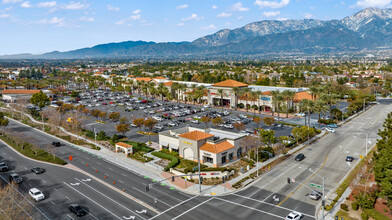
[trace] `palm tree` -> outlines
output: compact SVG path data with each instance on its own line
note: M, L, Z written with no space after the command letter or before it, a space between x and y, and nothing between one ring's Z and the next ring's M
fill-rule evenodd
M156 87L157 93L161 95L161 99L163 103L164 89L164 88L168 89L162 84L164 83L159 83L159 84L157 88Z
M218 89L217 91L218 93L221 97L221 101L222 113L223 111L223 97L225 94L224 90L222 89Z
M185 97L185 92L186 92L188 87L187 86L186 84L180 84L180 88L182 96L182 99L185 100L184 95Z
M256 101L258 96L256 91L251 91L250 94L250 98L253 103L255 103L255 99ZM253 107L254 113L254 117L255 115L256 109L254 108ZM256 104L252 105L252 107L256 106L254 105Z
M290 101L292 101L293 100L295 96L295 92L290 90L284 90L282 93L283 99L286 100L287 104L286 102L287 107L286 105L287 110L286 114L286 118L288 118L289 108Z
M175 96L175 100L176 98L178 105L179 103L179 91L178 93L179 87L179 83L177 82L173 82L171 86L171 91L174 98Z
M303 109L307 110L308 116L305 115L305 127L307 124L306 117L308 117L308 126L310 126L310 114L312 110L313 112L314 106L314 102L312 100L304 99L301 101L301 105Z
M247 112L248 112L248 100L249 96L250 88L244 88L243 91L243 95L245 99L246 103L245 107Z
M238 87L234 87L232 90L235 96L235 101L234 106L237 111L238 100L238 96L240 95L240 89Z
M277 106L278 120L279 122L280 118L280 106L281 104L284 100L284 98L282 94L278 94L275 99L276 99Z
M309 89L309 90L311 94L311 96L313 101L316 99L318 92L319 94L320 88L316 86L311 86Z
M277 97L280 93L280 91L278 90L274 90L272 91L271 92L272 100L272 104L273 108L271 108L272 110L272 116L274 116L275 111L277 107Z
M321 114L323 113L323 114L327 111L329 110L329 106L327 105L326 104L326 103L321 100L318 100L314 102L314 111L318 113L319 115L319 122L321 118Z
M320 100L321 100L326 104L328 105L330 110L332 109L332 105L338 104L337 103L337 99L335 94L329 94L324 93L320 94Z
M258 101L258 112L260 115L260 103L262 92L260 91L256 91L256 97Z

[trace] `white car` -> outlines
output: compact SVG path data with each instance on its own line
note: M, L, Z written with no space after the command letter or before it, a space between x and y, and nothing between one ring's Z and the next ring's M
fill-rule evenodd
M335 133L335 129L328 127L325 128L328 132Z
M293 211L284 219L289 220L300 220L303 216L303 214L295 211Z
M203 108L209 108L211 106L207 105L204 105Z
M34 200L38 202L39 201L44 200L45 198L44 194L39 190L37 188L33 188L29 190L29 194Z
M235 127L231 124L224 124L223 127L225 128L232 129Z
M304 117L305 115L305 113L296 113L293 115L298 116Z

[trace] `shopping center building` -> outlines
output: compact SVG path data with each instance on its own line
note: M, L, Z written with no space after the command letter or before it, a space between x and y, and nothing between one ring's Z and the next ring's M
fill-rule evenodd
M242 155L242 149L241 142L246 135L211 128L205 129L190 127L179 128L179 129L163 131L159 133L159 145L161 149L164 148L178 152L181 158L197 161L199 157L201 163L211 167L218 167L227 164L236 160Z

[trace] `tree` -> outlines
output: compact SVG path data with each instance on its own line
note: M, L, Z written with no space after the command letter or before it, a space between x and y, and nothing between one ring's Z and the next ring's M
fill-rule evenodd
M116 127L117 132L122 133L125 137L125 133L129 131L130 131L130 127L129 124L118 124Z
M295 96L295 92L290 90L284 90L282 93L283 101L284 99L287 103L286 104L286 110L287 108L286 114L286 118L288 118L289 109L290 101L292 101L293 100Z
M121 123L119 124L129 124L129 121L127 117L124 117L120 118L119 122Z
M272 147L271 145L275 144L277 142L277 138L274 135L275 131L271 130L267 130L261 129L260 132L260 138L262 142L270 147Z
M107 112L101 111L99 114L99 116L103 122L105 120L107 116Z
M257 127L258 129L262 120L261 118L256 116L256 117L253 118L253 120L257 125Z
M99 109L94 109L90 111L90 114L97 119L95 120L98 120L98 118L101 112Z
M208 124L211 120L209 117L205 116L201 118L201 120L204 124L205 123L207 129L208 125Z
M3 186L1 182L0 183L0 219L14 220L25 219L31 219L30 212L32 211L32 207L27 199L26 200L18 190L18 185L11 183Z
M112 112L114 113L110 113L108 116L108 118L114 122L115 122L115 123L117 126L121 116L119 112Z
M133 120L133 124L137 126L136 127L140 128L139 129L140 132L141 130L141 128L144 124L144 118L136 118Z
M7 118L4 117L4 113L2 112L0 112L0 126L2 127L6 127L7 126L9 122Z
M213 124L217 127L218 125L222 123L223 120L222 117L217 117L213 119L212 120Z
M254 136L249 135L249 136L244 137L241 142L241 146L243 150L243 152L248 154L249 159L251 159L251 155L250 154L252 150L256 147L260 145L260 139Z
M85 110L85 105L77 105L75 108L75 110L79 112L83 112L84 108Z
M275 123L275 119L272 117L264 117L263 119L264 125L265 123L268 127L269 126Z
M274 114L277 108L277 101L278 103L277 97L278 97L280 93L279 90L273 90L272 92L271 90L272 102L273 107L271 108L272 110L272 116L274 116Z
M88 108L84 108L82 112L83 112L84 116L87 116L90 111Z
M217 91L221 98L221 103L222 111L223 113L223 97L225 94L224 90L222 89L218 89Z
M44 107L49 105L50 101L49 97L41 91L40 92L33 94L30 100L30 102L34 105L38 106L40 109L40 110Z
M235 122L233 126L235 127L238 132L244 129L245 129L245 125L241 122Z
M147 118L149 119L144 120L144 126L147 128L149 128L150 132L154 126L158 123L158 121L152 118Z

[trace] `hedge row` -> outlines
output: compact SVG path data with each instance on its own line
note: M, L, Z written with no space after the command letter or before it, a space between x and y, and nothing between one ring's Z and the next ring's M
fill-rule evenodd
M164 153L165 152L152 152L151 154L155 156L160 158L169 160L171 161L164 169L164 171L168 171L169 169L174 167L178 165L179 163L179 159L176 157L172 155Z

